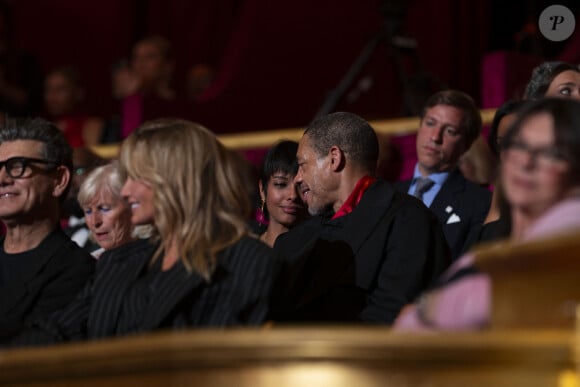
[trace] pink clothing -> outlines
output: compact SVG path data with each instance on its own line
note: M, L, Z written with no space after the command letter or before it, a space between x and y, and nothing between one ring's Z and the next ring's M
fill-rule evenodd
M122 104L122 113L121 134L121 138L124 139L142 123L143 117L142 96L138 93L127 97L123 99Z
M489 277L485 273L470 275L431 291L422 296L417 304L406 307L398 317L394 324L394 329L404 331L421 331L433 329L448 330L471 330L481 328L488 324L491 308L491 289L492 285ZM575 197L560 202L551 208L526 231L520 242L535 240L546 238L580 229L580 197ZM458 260L443 274L442 279L447 280L461 269L473 265L473 254L468 253Z
M563 201L550 209L536 222L527 230L522 240L524 241L535 240L575 230L580 228L580 197L575 197Z

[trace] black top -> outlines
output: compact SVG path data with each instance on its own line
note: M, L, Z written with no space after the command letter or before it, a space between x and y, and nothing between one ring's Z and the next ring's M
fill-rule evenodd
M60 228L56 228L35 248L26 252L17 254L5 254L3 247L0 253L0 265L2 269L2 282L0 286L0 341L6 340L20 331L27 322L46 317L69 303L85 284L94 271L95 261L91 256L80 248L65 235ZM5 240L1 240L2 247Z
M105 252L98 261L94 278L67 307L47 319L37 321L26 331L12 342L13 345L30 345L117 336L166 328L176 329L195 326L218 327L241 325L254 325L262 323L267 315L272 283L279 267L278 261L269 247L255 238L246 237L218 254L217 266L209 282L194 272L188 272L180 262L167 271L161 272L158 265L149 266L151 259L157 247L145 240L137 240Z

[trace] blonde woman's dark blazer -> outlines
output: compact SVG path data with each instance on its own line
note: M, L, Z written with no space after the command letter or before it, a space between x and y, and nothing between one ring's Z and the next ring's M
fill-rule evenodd
M129 331L120 331L117 325L125 301L130 289L147 269L155 250L156 246L144 240L133 242L107 252L99 259L94 279L67 308L44 321L38 321L26 332L14 341L14 345L46 344L54 342L101 338L153 331L157 329L176 329L194 326L217 327L244 325L256 325L263 322L267 314L272 282L279 265L270 248L255 238L246 237L219 254L218 261L213 277L209 282L194 272L189 274L182 266L173 283L157 290L138 324Z

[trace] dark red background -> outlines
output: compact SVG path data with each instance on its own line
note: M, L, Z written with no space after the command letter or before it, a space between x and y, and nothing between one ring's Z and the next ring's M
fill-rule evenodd
M383 18L379 10L380 0L296 0L289 2L266 0L109 0L89 1L67 0L13 0L16 40L19 46L36 55L45 71L59 65L74 64L80 68L86 79L89 108L98 114L109 114L115 107L110 98L110 68L115 61L129 54L131 45L140 37L152 33L159 33L172 40L177 58L176 88L182 85L185 69L197 63L210 63L217 71L214 84L198 103L189 105L184 114L205 124L217 132L245 131L304 125L313 117L330 90L334 88L369 39L383 28ZM447 85L461 89L479 98L479 65L487 43L488 1L416 0L410 1L401 33L417 40L419 57L426 71L435 75ZM360 75L373 78L373 87L352 103L342 101L335 109L350 110L369 118L401 116L403 112L400 84L387 45L380 45ZM407 70L412 73L416 68L409 65Z

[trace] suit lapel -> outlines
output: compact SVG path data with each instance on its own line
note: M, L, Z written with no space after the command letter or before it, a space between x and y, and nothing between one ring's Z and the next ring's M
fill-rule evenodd
M67 240L65 234L59 229L49 234L41 244L36 248L37 252L30 260L25 267L25 271L21 274L20 278L17 279L0 289L0 313L5 314L9 313L14 307L18 306L21 300L28 294L30 281L34 280L38 274L46 265L54 255L58 253L65 245Z
M346 240L348 240L355 256L357 255L360 249L367 239L369 234L373 231L392 202L395 190L389 183L379 180L366 191L356 209L350 214L350 218L342 230L342 234Z
M465 182L462 176L458 170L454 170L450 175L441 188L431 205L430 208L440 220L444 227L451 213L448 212L448 207L455 204L456 202L455 198L458 192L464 191L465 187ZM454 211L452 207L450 211Z
M178 262L175 266L165 273L158 273L158 275L168 276L158 283L152 299L144 318L141 326L142 330L147 331L157 328L168 315L185 296L195 288L206 284L205 280L195 272L188 273L182 263Z
M91 308L89 319L89 337L103 337L111 335L115 330L121 307L127 291L145 268L154 253L156 246L144 240L139 240L109 251L102 256L99 263L105 266L101 271L97 265L97 275L95 289L99 292L94 294L94 302L95 306Z

